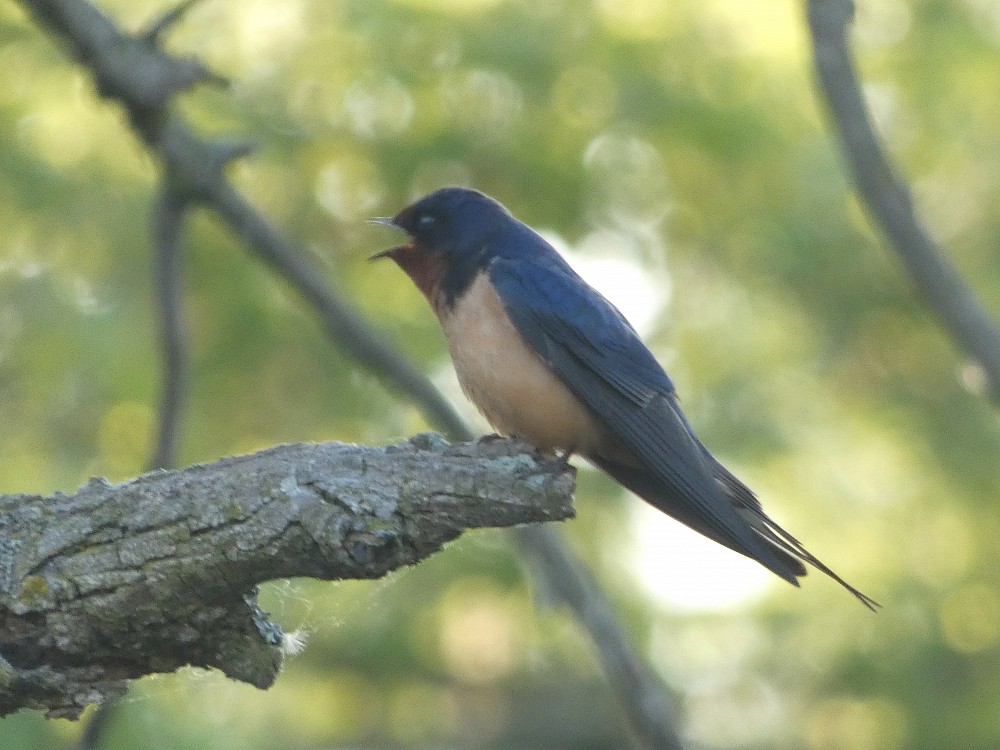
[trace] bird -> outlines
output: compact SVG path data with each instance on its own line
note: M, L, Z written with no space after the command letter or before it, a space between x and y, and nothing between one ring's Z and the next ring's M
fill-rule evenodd
M393 216L371 219L405 233L406 243L371 255L371 260L391 259L402 269L428 301L443 330L461 388L499 435L525 439L543 454L559 456L563 462L578 454L643 500L704 536L753 560L796 587L807 571L805 562L832 578L874 612L881 605L841 578L766 514L756 495L708 451L681 410L673 382L630 323L614 305L579 276L553 246L496 200L471 188L445 186L415 201Z

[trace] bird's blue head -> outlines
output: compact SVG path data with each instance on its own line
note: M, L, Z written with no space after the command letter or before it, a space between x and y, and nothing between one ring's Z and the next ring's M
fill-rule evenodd
M406 244L375 254L372 259L391 258L404 270L435 307L441 304L451 307L495 253L495 244L490 242L516 221L503 205L488 196L469 188L450 187L440 189L416 201L391 218L373 220L402 230L409 236Z

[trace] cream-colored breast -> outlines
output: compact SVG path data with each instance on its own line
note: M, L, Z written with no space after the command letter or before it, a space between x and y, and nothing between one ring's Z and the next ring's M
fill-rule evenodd
M605 431L589 410L556 378L538 355L528 347L512 325L485 274L480 274L450 311L441 306L439 316L448 341L453 362L463 391L499 433L522 437L547 453L557 449L568 449L586 454L596 452L606 443Z

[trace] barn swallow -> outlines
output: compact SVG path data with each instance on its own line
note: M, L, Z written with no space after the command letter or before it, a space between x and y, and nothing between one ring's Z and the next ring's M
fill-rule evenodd
M393 217L372 220L404 231L408 242L376 254L371 259L391 258L411 279L427 299L443 328L461 388L499 434L524 438L544 454L581 455L648 503L707 537L754 560L796 587L808 563L835 580L873 611L880 605L839 577L766 514L754 493L713 457L696 435L680 409L672 381L619 310L579 276L549 243L495 200L472 189L450 187L438 190L408 206Z

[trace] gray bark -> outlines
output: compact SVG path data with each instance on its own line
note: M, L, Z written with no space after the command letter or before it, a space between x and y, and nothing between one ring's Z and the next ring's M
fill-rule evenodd
M539 459L527 444L506 440L450 445L436 435L420 435L402 445L378 448L331 443L287 445L176 471L154 471L117 486L96 478L71 496L0 495L0 716L22 708L43 709L53 716L77 717L86 705L120 694L130 679L187 665L218 668L229 676L266 689L280 671L282 632L256 605L256 586L263 581L298 576L326 579L373 578L426 557L469 528L535 523L572 517L573 470L560 462Z

